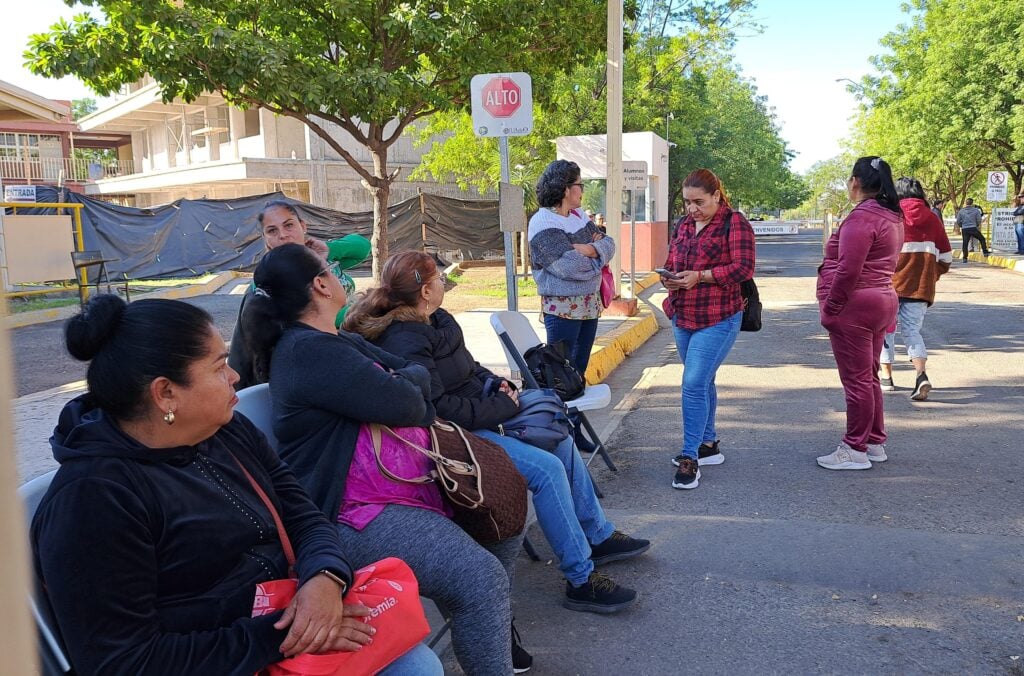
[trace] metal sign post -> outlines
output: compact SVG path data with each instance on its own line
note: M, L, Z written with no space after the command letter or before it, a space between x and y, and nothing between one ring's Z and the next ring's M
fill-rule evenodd
M502 184L508 184L510 179L508 136L518 136L530 134L533 128L532 101L532 81L527 73L512 73L478 74L471 79L471 97L473 128L478 137L499 137L500 171ZM504 238L507 302L509 311L518 311L513 238L513 228L502 215L501 222Z

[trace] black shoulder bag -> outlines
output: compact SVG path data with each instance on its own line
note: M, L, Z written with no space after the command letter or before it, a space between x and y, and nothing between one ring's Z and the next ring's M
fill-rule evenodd
M743 314L741 324L741 331L754 332L760 331L762 327L762 305L759 298L759 292L755 280L751 278L740 283L741 296L743 300ZM735 212L731 212L726 222L724 231L727 244L730 230Z

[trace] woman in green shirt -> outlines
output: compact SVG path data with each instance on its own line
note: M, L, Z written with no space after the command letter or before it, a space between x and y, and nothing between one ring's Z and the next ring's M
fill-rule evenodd
M261 232L268 250L289 243L303 244L325 259L342 284L348 300L345 306L338 313L335 320L336 326L340 326L355 297L355 281L344 271L360 264L369 256L371 246L369 240L357 234L350 234L326 243L309 235L307 226L300 216L294 205L283 200L275 200L267 203L258 217ZM230 347L229 365L241 375L235 389L242 389L257 383L253 370L251 353L247 347L241 320L247 302L254 290L251 284L241 303Z

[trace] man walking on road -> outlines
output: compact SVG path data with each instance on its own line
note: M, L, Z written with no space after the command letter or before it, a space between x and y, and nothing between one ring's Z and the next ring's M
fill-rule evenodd
M980 243L985 257L989 256L988 246L984 236L981 232L980 228L983 216L981 209L975 205L972 198L968 198L964 207L959 210L956 216L956 223L960 227L962 235L962 261L967 262L969 245L972 238L977 239Z

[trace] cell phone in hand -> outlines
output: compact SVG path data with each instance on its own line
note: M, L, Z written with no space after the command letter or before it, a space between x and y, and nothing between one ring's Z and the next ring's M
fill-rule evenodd
M673 273L664 268L655 268L654 271L663 277L674 277L676 273Z

